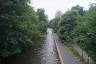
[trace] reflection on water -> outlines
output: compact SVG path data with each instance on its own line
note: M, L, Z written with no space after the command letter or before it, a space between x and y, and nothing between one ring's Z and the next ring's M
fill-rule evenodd
M9 62L6 62L6 64L60 64L59 61L57 53L54 42L52 34L52 29L47 29L47 33L46 38L44 42L37 43L36 42L34 46L30 48L25 50L25 52L24 52L20 55L16 56L15 59L13 58L8 59Z
M43 45L43 49L41 51L41 64L59 64L58 61L56 50L53 38L52 33L52 29L48 29L47 32L47 34L45 42Z

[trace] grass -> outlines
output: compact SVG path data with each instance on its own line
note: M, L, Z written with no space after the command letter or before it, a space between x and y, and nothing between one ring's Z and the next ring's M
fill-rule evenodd
M74 56L82 62L84 62L83 56L82 58L77 51L72 47L72 43L69 42L64 45L71 51Z

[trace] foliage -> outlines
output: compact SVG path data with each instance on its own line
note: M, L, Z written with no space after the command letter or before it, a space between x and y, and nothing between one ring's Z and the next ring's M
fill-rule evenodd
M71 32L73 29L77 24L77 22L80 20L78 20L83 14L84 13L83 8L78 5L74 7L73 6L71 10L69 10L60 17L62 18L59 19L55 17L51 22L51 26L52 25L54 30L57 30L60 37L60 38L65 40L70 37L71 39L72 35L71 37Z
M22 50L26 47L27 47L33 43L38 39L40 39L41 34L41 30L39 30L39 27L41 26L41 28L45 28L43 26L39 25L39 23L42 23L38 21L40 21L38 18L39 14L36 13L38 12L35 12L33 8L29 6L30 3L29 2L31 1L27 0L1 0L0 3L0 56L8 56L22 52ZM43 22L42 25L46 23L44 22ZM46 17L42 18L45 19L45 18Z
M39 23L38 22L39 27L38 27L40 31L44 33L44 31L45 33L48 26L48 18L46 14L45 15L45 10L41 8L42 9L38 9L37 11Z
M88 11L87 10L85 14L81 19L77 26L74 28L73 32L74 34L72 35L79 39L78 42L81 47L82 48L87 51L90 56L92 56L92 58L96 60L96 30L95 32L96 28L96 6L92 7L94 8L90 8Z
M55 32L59 31L57 30L59 27L59 22L61 21L61 17L63 14L61 11L57 11L55 17L55 18L50 21L49 26L54 29Z
M85 50L95 61L96 59L96 4L91 4L89 10L84 11L82 6L81 8L79 5L73 7L65 13L62 15L61 20L54 21L57 19L55 17L51 23L50 21L50 25L52 25L54 30L57 30L57 32L60 38L64 40L68 40L66 41L70 40L72 41L76 39L77 39L77 43L79 44L81 48ZM56 27L58 24L58 28Z

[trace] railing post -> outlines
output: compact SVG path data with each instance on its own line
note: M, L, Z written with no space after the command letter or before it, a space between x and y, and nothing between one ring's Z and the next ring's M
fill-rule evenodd
M89 61L89 54L88 57L88 64L90 64Z
M83 57L83 50L81 48L82 52L82 59ZM83 60L82 63L83 64Z

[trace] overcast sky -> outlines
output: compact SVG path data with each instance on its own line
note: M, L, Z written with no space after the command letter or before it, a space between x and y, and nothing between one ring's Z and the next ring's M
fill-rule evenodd
M58 10L60 10L64 13L65 12L72 7L76 5L79 5L84 7L84 9L88 9L89 8L89 4L95 2L96 0L30 0L32 1L31 4L35 9L40 8L44 8L45 9L45 13L48 15L49 19L55 18L54 17L55 15Z

